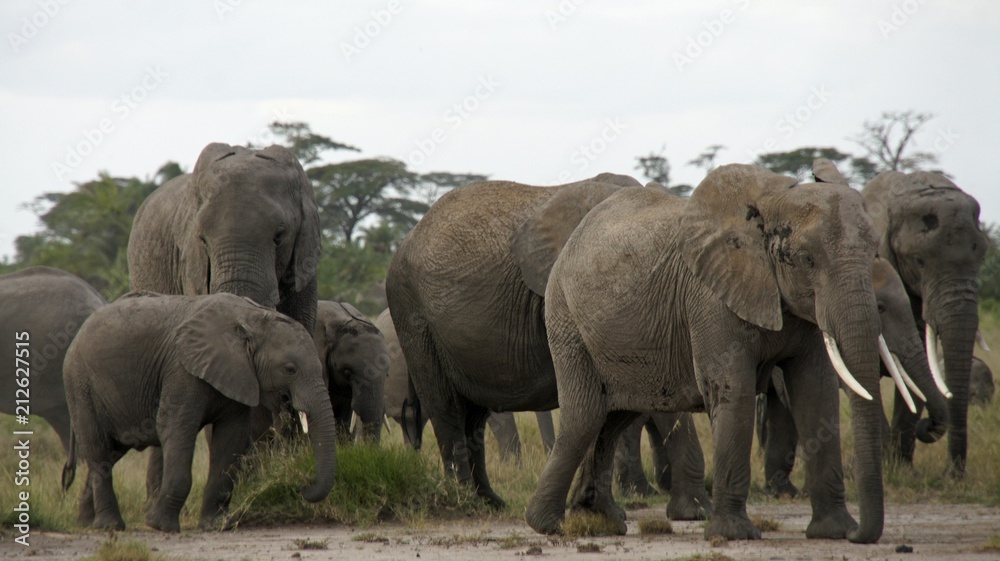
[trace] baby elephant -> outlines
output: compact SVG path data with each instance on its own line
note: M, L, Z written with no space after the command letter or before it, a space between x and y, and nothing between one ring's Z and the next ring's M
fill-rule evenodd
M96 311L83 325L65 357L64 375L74 439L63 477L64 490L73 482L77 453L89 468L79 504L79 524L104 529L125 528L112 483L112 467L129 450L161 445L164 457L163 483L147 512L146 523L157 530L179 531L179 514L191 488L191 468L197 432L208 423L214 426L210 447L210 461L201 514L201 527L211 527L227 506L233 485L235 463L250 447L250 412L255 405L277 408L284 399L290 399L307 429L312 424L312 441L317 464L315 481L301 489L304 499L314 503L327 497L335 475L335 424L319 361L310 335L300 323L245 298L223 293L204 296L166 296L134 292Z

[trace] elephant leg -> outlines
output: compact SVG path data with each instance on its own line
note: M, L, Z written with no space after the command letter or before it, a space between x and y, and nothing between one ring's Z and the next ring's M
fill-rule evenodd
M652 454L655 485L663 492L670 493L672 482L672 466L666 444L667 439L673 427L661 427L660 417L667 418L670 414L652 414L645 426L647 436Z
M91 526L96 529L109 530L125 530L125 523L122 517L113 484L113 467L128 449L120 446L112 446L104 454L100 454L93 460L88 461L88 485L92 491L94 515L93 521ZM81 502L81 518L84 513Z
M621 433L616 449L614 465L620 492L625 496L635 495L648 496L656 494L655 490L650 486L643 469L641 454L641 437L643 428L649 419L649 415L641 415Z
M666 509L667 517L672 520L705 520L713 513L713 505L706 491L704 478L705 470L704 456L691 413L678 414L657 414L653 416L659 433L668 433L664 447L671 464L670 500Z
M203 529L214 529L217 525L218 519L228 508L235 480L239 459L246 454L251 446L252 438L247 428L247 419L241 417L215 422L213 430L213 435L209 448L210 455L208 477L204 488L201 514L199 527Z
M149 446L146 480L146 499L147 505L151 505L156 499L162 484L163 466L163 456L162 449L158 446Z
M795 498L800 491L789 481L796 459L796 448L799 440L795 422L791 412L779 398L773 387L769 385L766 401L766 408L764 412L764 425L765 485L764 489L766 494L776 497L786 496Z
M168 532L180 532L179 515L190 491L192 482L191 470L195 447L195 441L200 428L195 422L168 427L161 436L164 466L162 486L156 500L147 511L146 524L155 529Z
M550 411L538 411L536 416L542 441L546 454L551 454L555 440L555 430L552 415Z
M92 526L96 515L94 500L93 485L93 471L88 466L85 482L80 494L78 506L78 514L77 523L79 526L87 528Z
M575 473L599 434L607 417L607 403L600 391L601 385L600 380L581 341L577 340L578 346L564 348L553 343L553 336L550 331L550 346L562 352L554 352L553 357L560 386L560 395L574 397L561 400L560 429L553 450L536 486L536 490L526 509L525 519L535 531L545 534L556 534L561 532L561 525L564 518L566 501Z
M469 453L465 433L466 404L464 400L455 396L454 406L441 412L429 412L430 418L444 466L445 474L455 476L462 482L468 484L472 482L472 477L469 459Z
M521 443L518 432L514 415L512 412L491 413L486 420L497 441L501 459L505 461L511 458L520 460L521 454Z
M583 463L579 479L571 501L573 510L583 510L597 513L607 518L616 524L618 534L624 535L627 530L625 523L626 513L614 500L612 493L613 463L619 437L638 417L637 413L625 411L615 411L608 414L607 419L599 432L592 448Z
M806 470L806 486L812 509L812 518L806 530L806 538L843 539L859 526L846 508L844 477L840 445L839 418L839 383L822 348L816 345L811 352L793 359L783 367L793 420L800 440L800 454ZM777 435L772 431L768 440Z
M728 372L716 374L717 379L709 377L705 382L712 425L715 469L713 487L713 497L714 511L705 527L704 533L705 539L719 535L729 539L760 539L761 533L750 521L746 511L746 503L750 485L750 458L753 435L753 418L755 407L754 368L748 365L742 367L733 364Z
M890 451L893 461L904 464L912 465L914 456L916 435L915 428L922 406L922 402L918 407L918 414L911 413L897 389L895 393L890 436Z
M495 493L490 484L486 468L485 453L485 430L486 420L490 413L487 409L470 405L467 409L465 418L466 426L465 431L469 463L473 484L478 496L482 497L492 508L503 509L506 505L500 496ZM513 423L513 415L511 414L510 419Z

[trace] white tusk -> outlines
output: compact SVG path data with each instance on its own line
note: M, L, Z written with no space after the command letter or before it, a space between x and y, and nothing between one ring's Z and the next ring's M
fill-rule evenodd
M898 357L895 353L891 353L892 358L904 381L916 397L918 397L922 402L927 402L927 399L920 389L908 374Z
M833 337L827 333L823 331L824 342L829 356L833 365L839 376L850 389L862 397L868 400L874 400L871 395L853 376L844 362L836 343Z
M302 426L303 433L308 434L309 431L307 415L303 412L299 410L298 414L301 426Z
M883 336L880 334L878 338L879 353L906 404L912 413L917 414L917 409L903 379L889 350Z
M976 338L976 342L981 349L986 352L990 352L990 348L985 339L981 331L977 329Z
M387 414L384 414L384 425L388 433L391 434L392 432L391 424L390 423Z
M932 375L939 391L947 398L951 399L952 395L946 384L942 373L937 350L937 336L929 322L926 326L926 347L928 360Z
M357 413L352 413L352 416L350 425L349 430L349 434L354 434L356 428L357 422L359 417L358 417Z

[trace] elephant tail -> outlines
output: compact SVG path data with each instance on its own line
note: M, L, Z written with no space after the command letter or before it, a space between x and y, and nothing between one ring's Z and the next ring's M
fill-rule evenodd
M76 470L76 443L75 432L71 431L68 458L63 470L62 473L61 483L63 492L67 491L74 481Z

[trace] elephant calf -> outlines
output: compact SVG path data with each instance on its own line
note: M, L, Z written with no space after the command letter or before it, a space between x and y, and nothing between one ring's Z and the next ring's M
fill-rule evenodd
M214 426L210 447L210 461L201 514L201 527L213 526L218 515L226 509L233 486L233 467L250 446L250 413L253 406L277 407L288 398L303 419L304 430L313 425L312 441L316 455L316 480L301 491L304 498L314 503L328 496L335 474L335 429L332 408L323 383L321 367L309 332L294 320L239 296L223 293L206 296L166 296L134 292L96 311L84 324L67 352L64 369L73 433L70 456L63 473L64 490L73 482L77 453L88 467L87 479L80 498L78 523L103 529L125 528L112 483L112 467L129 450L161 445L164 456L163 483L148 510L145 522L157 530L179 531L179 514L191 487L191 468L197 432L210 423Z

